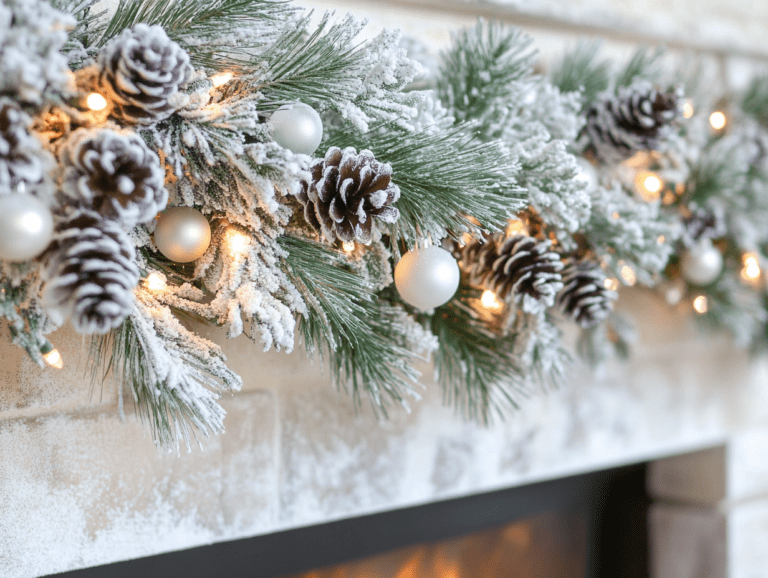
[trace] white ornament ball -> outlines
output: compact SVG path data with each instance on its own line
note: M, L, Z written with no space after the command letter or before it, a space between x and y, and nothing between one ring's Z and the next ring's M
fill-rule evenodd
M284 105L274 112L270 120L272 127L274 140L281 146L297 153L312 155L318 147L323 137L323 128L322 121L318 113L311 107L302 103L293 103L295 104Z
M424 311L430 310L447 302L453 297L459 285L460 279L460 272L457 262L449 252L437 246L430 246L422 249L417 248L405 254L395 267L395 283L398 291L403 300L418 309Z
M577 162L578 168L574 179L578 181L586 183L588 191L596 188L599 182L597 170L591 162L582 157L578 157Z
M54 226L51 212L45 203L30 194L15 194L0 195L0 259L11 261L24 261L32 259L41 254L48 246L52 239Z
M196 209L189 207L172 207L161 213L156 225L154 236L155 243L160 252L170 260L181 263L185 263L197 260L207 251L211 241L211 229L207 219Z
M710 284L716 280L722 272L723 266L723 257L720 251L708 240L704 240L686 251L681 260L681 269L683 277L690 283L700 286L705 286Z

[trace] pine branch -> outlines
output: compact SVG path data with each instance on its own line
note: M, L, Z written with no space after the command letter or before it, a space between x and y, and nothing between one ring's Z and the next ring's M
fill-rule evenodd
M398 321L404 315L402 310L376 300L364 280L350 270L346 264L344 255L324 245L296 237L284 236L278 241L287 254L283 262L284 271L300 291L308 306L308 314L299 318L298 327L309 353L314 353L329 360L332 377L337 387L348 390L357 404L363 394L367 394L374 409L384 412L391 401L407 406L407 397L416 397L414 387L418 382L418 374L410 364L418 358L404 347L406 338L404 325Z
M616 79L615 86L618 87L630 86L638 77L653 81L660 75L661 58L665 54L665 50L659 46L654 49L643 47L638 50L618 74Z
M741 103L741 108L746 114L750 115L763 125L768 125L768 75L763 75L753 79L750 85L743 95Z
M177 0L170 2L166 0L120 0L115 12L98 41L101 46L125 29L140 23L162 26L170 38L189 50L192 63L197 66L216 68L227 66L239 68L250 55L250 51L271 41L276 30L281 28L295 10L288 0Z
M531 47L532 39L518 29L495 22L488 23L481 21L474 27L463 30L453 36L453 47L444 55L438 83L438 94L445 105L454 115L458 122L480 119L496 113L496 109L503 103L504 108L515 105L510 97L515 83L530 75L536 53Z
M482 318L472 306L472 300L478 300L482 291L462 286L456 296L447 304L437 309L431 320L431 331L437 336L440 345L434 356L436 378L443 390L444 402L455 406L466 418L487 424L491 422L493 414L502 417L508 408L518 409L520 398L527 395L525 377L515 354L513 341L500 335L497 327L492 321Z
M378 161L389 163L393 170L392 181L400 187L401 195L397 205L401 218L393 228L391 240L392 248L397 252L401 239L410 248L420 239L430 235L435 240L450 236L457 239L464 231L479 237L484 229L496 231L505 229L509 218L526 205L521 189L516 186L514 178L519 169L500 142L482 143L471 136L472 126L463 124L438 134L422 132L413 134L377 131L362 135L337 135L328 144L342 147L353 146L359 150L370 149Z
M598 60L598 53L601 47L601 42L581 42L574 51L567 54L553 69L550 73L551 82L564 93L571 92L580 92L582 96L582 110L597 99L598 95L607 90L610 84L610 63L606 60Z
M115 331L92 339L90 356L94 361L92 378L95 383L103 383L111 373L122 387L128 387L132 393L137 414L148 424L155 443L169 450L177 448L183 439L189 449L198 432L206 436L223 431L224 410L216 403L219 389L239 389L243 381L224 365L225 358L218 346L199 337L182 326L169 310L141 289L137 289L137 303L135 312Z

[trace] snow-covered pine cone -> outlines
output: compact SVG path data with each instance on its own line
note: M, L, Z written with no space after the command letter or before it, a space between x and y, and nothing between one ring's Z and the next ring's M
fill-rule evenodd
M592 261L571 262L563 272L563 281L564 285L557 298L558 304L568 316L575 320L583 328L588 328L598 324L607 318L613 307L613 303L617 296L615 292L605 288L606 275L597 263Z
M484 243L472 242L465 247L461 256L462 264L469 273L471 282L495 292L499 299L513 301L525 311L533 313L544 307L552 306L558 292L563 286L560 272L564 266L559 254L551 251L551 242L547 240L541 241L531 237L520 235L506 237L498 234L488 238Z
M587 139L587 146L598 158L607 163L614 163L622 161L643 150L655 150L671 132L673 122L679 114L679 92L664 93L659 91L646 81L640 81L626 87L619 88L617 93L591 106L586 113L586 124L582 133Z
M188 97L178 89L192 76L193 70L187 52L168 37L162 27L155 25L138 24L110 40L98 54L99 82L102 88L109 96L113 105L112 116L126 124L149 125L166 118L186 103Z
M10 192L18 183L36 184L43 180L44 173L41 143L30 133L29 128L31 121L30 117L15 103L3 97L0 101L0 191Z
M151 220L167 206L168 194L164 185L164 172L157 154L148 147L140 136L132 132L117 132L110 129L91 130L78 128L71 136L62 153L62 161L65 165L62 192L78 205L98 212L106 219L116 221L128 228Z
M139 280L139 272L136 263L134 246L127 235L117 223L102 220L100 215L92 211L82 210L75 212L59 224L52 244L46 253L42 275L46 283L43 293L43 305L53 322L60 323L70 317L77 332L87 334L103 334L121 325L132 309L133 291Z
M685 245L690 247L696 244L703 238L714 239L724 236L726 232L725 220L722 211L717 211L712 209L701 207L690 207L690 214L682 220L683 230L682 240Z
M303 206L305 220L332 242L338 239L344 242L358 241L366 244L378 238L379 233L375 220L393 224L399 217L399 210L391 205L399 199L400 188L391 181L392 170L390 164L377 162L369 150L356 151L352 146L342 150L337 147L331 147L322 159L315 159L311 166L311 181L303 183L297 198Z

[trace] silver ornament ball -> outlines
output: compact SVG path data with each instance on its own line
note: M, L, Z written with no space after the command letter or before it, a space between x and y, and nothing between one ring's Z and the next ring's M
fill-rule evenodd
M707 239L688 249L683 256L681 262L681 269L683 277L689 282L695 285L704 286L711 284L718 278L722 271L723 267L723 257L720 251Z
M281 146L297 153L312 155L319 145L323 137L323 130L322 121L318 113L311 107L302 103L293 103L295 104L284 105L274 112L270 120L272 127L274 140Z
M53 234L53 219L50 209L39 199L31 195L14 193L6 195L0 195L0 259L19 262L33 259L42 253L51 242Z
M417 248L405 254L395 267L395 284L400 295L404 301L420 310L425 311L435 308L449 301L455 293L459 285L460 279L460 272L457 262L449 252L437 246L430 246L422 249Z
M206 218L196 209L189 207L173 207L163 212L158 219L155 230L154 239L156 246L164 256L173 261L183 263L194 261L203 256L209 247L211 239L211 228Z

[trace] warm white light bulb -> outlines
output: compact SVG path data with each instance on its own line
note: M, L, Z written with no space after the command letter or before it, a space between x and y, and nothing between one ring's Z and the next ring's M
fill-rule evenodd
M488 309L495 310L501 309L503 305L498 299L495 293L489 290L485 290L481 297L481 303L484 307Z
M710 115L709 120L711 126L716 130L720 130L724 128L727 122L725 114L721 111L715 111Z
M693 301L693 307L697 313L702 314L706 313L708 310L708 301L706 296L702 295L698 295Z
M355 249L355 243L353 242L343 242L342 245L342 249L348 254L352 253Z
M506 235L509 236L523 235L527 236L529 233L528 229L524 223L520 220L511 220L508 226L506 231Z
M165 290L167 286L165 277L161 274L157 272L153 272L148 275L145 281L146 287L152 291L156 292Z
M621 268L620 274L623 280L628 286L632 286L636 284L637 280L636 275L633 269L626 265Z
M53 349L43 356L44 361L50 366L56 369L63 369L63 360L60 353L57 349Z
M743 267L741 273L742 278L747 281L754 281L760 278L761 274L758 257L755 253L746 253L743 257Z
M231 229L228 233L228 243L230 255L234 257L245 254L246 251L250 244L250 238L236 230Z
M89 109L93 111L100 111L106 108L108 103L106 99L100 94L95 92L88 95L86 99L86 103Z
M660 196L660 191L664 188L664 183L658 175L652 172L644 171L637 174L635 181L637 189L643 199L649 202L656 201Z
M695 111L691 100L687 98L683 105L682 113L684 118L688 119L692 117Z
M614 278L606 278L604 281L604 286L607 290L612 291L617 291L619 287L619 283L618 279Z
M220 73L212 76L210 79L212 83L213 87L217 88L222 86L226 84L233 79L234 75L230 72L223 72L225 73Z

